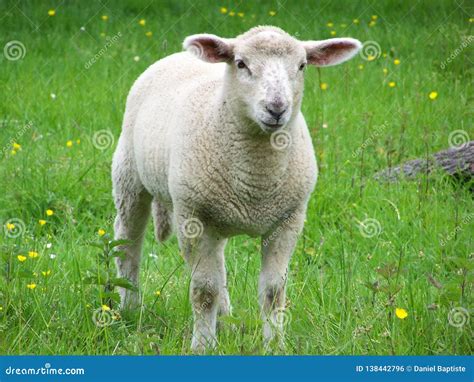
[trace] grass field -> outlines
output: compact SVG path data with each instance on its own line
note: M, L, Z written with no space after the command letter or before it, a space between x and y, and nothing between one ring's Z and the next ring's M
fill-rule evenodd
M110 162L120 131L126 96L134 80L154 61L179 50L186 35L205 32L231 37L259 24L275 24L301 39L321 39L346 35L367 42L365 53L340 67L307 70L303 110L312 133L321 175L309 205L307 222L291 264L288 287L286 354L470 354L473 350L473 199L468 187L455 183L442 174L389 184L375 182L371 176L380 169L452 146L473 138L473 4L466 1L376 1L155 1L20 1L0 1L0 31L3 53L0 57L0 187L0 354L188 354L192 327L192 313L188 298L189 273L179 253L175 237L163 245L156 242L150 225L144 247L141 276L142 309L134 315L121 317L114 305L102 308L108 296L102 285L90 284L90 275L108 270L95 243L103 243L113 232L114 207L111 195ZM260 261L258 240L237 236L227 245L228 285L234 310L232 331L224 322L219 335L218 354L263 354L257 297L257 284Z

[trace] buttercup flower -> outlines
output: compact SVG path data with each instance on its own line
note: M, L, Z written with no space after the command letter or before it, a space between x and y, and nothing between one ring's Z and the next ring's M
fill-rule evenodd
M100 236L104 236L106 232L105 230L101 229L98 230L98 235Z
M21 150L21 145L15 142L14 142L12 146L14 150Z
M161 293L158 289L154 294L156 295L154 296L160 297Z
M243 16L244 18L244 13L242 12L238 12L237 15L238 16L242 18Z
M37 222L42 226L46 224L46 220L41 219Z
M328 84L323 82L323 83L320 84L320 89L323 90L327 90L328 88Z
M38 252L34 251L29 251L28 254L30 258L37 258L39 256Z
M359 22L359 19L353 19L352 23L353 21L353 24L359 24L360 20Z
M406 310L402 308L396 308L395 313L398 318L403 320L404 319L408 316L408 314Z
M270 12L269 10L269 15L273 17L274 16L276 15L276 11L271 10Z
M138 23L140 26L145 26L146 24L146 20L144 19L140 19Z
M51 270L46 270L48 271L43 271L41 272L44 277L48 277L51 273Z
M66 146L70 148L71 146L72 148L73 144L72 140L68 140L66 143Z
M376 21L378 18L378 16L376 15L372 15L371 18L372 20Z
M220 9L220 13L225 14L229 11L228 10L226 7L221 7Z
M35 283L31 283L26 285L28 289L33 290L35 289L37 285Z
M148 31L144 34L148 37L152 37L152 32L150 31Z
M109 311L111 310L109 306L104 304L104 306L103 304L101 308L102 310L103 311Z
M50 9L48 12L48 14L50 17L55 16L56 13L54 9Z
M383 72L386 76L388 73L388 69L387 68L383 68Z
M395 65L399 65L401 62L399 59L395 59L394 62Z
M6 223L6 227L8 231L10 231L14 229L15 228L15 224L11 223Z
M334 23L332 22L328 22L327 25L330 29L331 28L334 26Z
M54 215L54 211L50 209L48 209L47 211L46 209L46 214L47 216L51 216Z
M334 31L330 31L330 35L333 36L334 36L338 33L337 32L333 30Z
M435 100L438 96L438 93L435 91L433 91L429 93L429 97L431 100Z
M18 255L17 257L20 262L23 262L27 260L27 257L22 255Z
M101 18L103 21L108 21L109 17L106 15L102 15Z
M388 83L388 86L392 88L394 88L396 85L397 84L393 81L392 81Z
M234 15L235 17L235 12L234 11L230 11L229 14L229 16L233 17Z
M376 25L376 21L375 20L371 20L368 25L370 27L372 27Z

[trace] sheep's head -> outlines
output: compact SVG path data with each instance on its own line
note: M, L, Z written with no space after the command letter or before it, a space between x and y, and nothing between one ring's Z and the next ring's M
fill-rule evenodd
M303 92L304 81L303 76L306 65L325 66L332 66L343 62L353 57L361 47L361 43L357 40L349 38L340 38L318 41L300 41L292 37L282 30L274 27L257 27L235 38L227 39L208 34L200 34L187 37L184 42L184 48L206 62L214 63L227 62L226 84L231 91L234 99L239 103L238 108L245 116L255 122L264 132L273 132L286 125L299 113Z

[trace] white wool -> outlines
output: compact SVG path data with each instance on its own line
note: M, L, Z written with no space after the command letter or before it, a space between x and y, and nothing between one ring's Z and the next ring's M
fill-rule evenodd
M287 266L305 219L307 203L316 181L317 167L310 134L300 109L303 92L303 67L306 62L331 64L330 49L317 50L322 42L300 42L279 29L272 27L259 27L233 39L222 39L213 35L197 35L188 37L183 44L190 52L177 53L160 60L147 69L134 84L128 96L122 131L113 160L114 196L118 214L115 225L116 238L132 239L133 244L126 246L126 258L117 260L119 275L137 283L142 238L152 204L157 237L164 241L174 225L183 254L192 270L190 296L195 318L192 349L199 352L216 343L215 330L217 313L230 314L223 253L227 238L241 234L262 237L263 266L259 284L259 298L262 308L265 344L283 331L277 315L284 307ZM123 308L137 304L137 293L120 289ZM334 59L341 63L341 56L348 57L360 48L356 46L334 55Z

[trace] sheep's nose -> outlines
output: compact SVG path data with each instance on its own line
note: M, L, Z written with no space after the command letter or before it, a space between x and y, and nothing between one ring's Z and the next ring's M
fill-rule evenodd
M285 113L286 109L282 104L277 104L279 105L273 104L269 104L271 105L266 106L266 110L267 110L269 114L277 120Z

